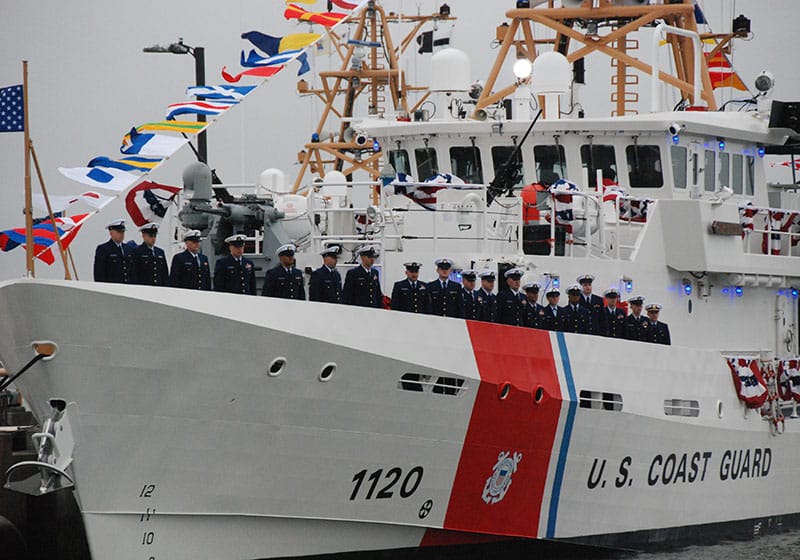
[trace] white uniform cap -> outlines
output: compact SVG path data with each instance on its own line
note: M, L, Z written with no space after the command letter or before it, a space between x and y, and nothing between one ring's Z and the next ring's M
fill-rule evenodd
M118 219L109 223L106 227L106 229L120 229L125 230L126 226L126 223L124 219Z
M576 292L581 292L581 288L580 285L576 284L571 284L567 289L567 293L573 292L578 291Z
M341 247L337 245L331 245L322 250L320 254L323 256L338 256L341 252Z
M139 228L140 233L141 232L151 231L155 231L157 232L159 228L160 227L158 223L156 223L150 222L145 224Z
M658 303L650 303L645 307L647 311L649 311L654 310L659 311L662 309L662 305Z
M492 270L483 270L485 271L481 271L478 275L481 279L489 279L494 280L496 275L494 271Z
M638 295L628 299L629 304L630 303L638 302L641 304L643 304L645 300L645 296Z
M378 252L373 245L367 245L360 248L357 253L360 256L364 255L369 256L371 255L376 256L378 255Z
M183 239L184 241L192 239L200 240L202 237L201 231L197 230L187 230L183 235Z
M518 268L511 268L504 273L504 278L508 278L512 276L521 276L525 273L522 269Z
M578 276L576 280L579 283L592 283L594 279L594 276L590 274L585 274Z
M527 291L527 290L535 288L536 290L540 290L541 286L538 282L528 282L523 285L522 284L522 289Z
M445 267L452 267L454 263L451 259L447 258L439 258L434 261L434 264L438 267L440 267L440 265L445 265Z
M293 254L297 250L295 245L291 243L280 246L276 251L276 255L280 256L282 252L283 253L287 253L291 252Z
M614 287L610 287L604 291L604 296L608 297L608 296L613 294L614 295L618 297L620 295L618 289Z
M247 240L247 236L243 234L234 234L224 239L225 243L243 243Z
M475 278L478 274L479 273L475 270L471 269L466 269L468 270L463 270L461 273L462 278L466 276Z

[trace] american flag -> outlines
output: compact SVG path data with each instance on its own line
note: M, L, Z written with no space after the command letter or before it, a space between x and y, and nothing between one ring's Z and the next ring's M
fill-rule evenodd
M0 88L0 132L18 132L24 130L24 118L23 89L23 85L17 85L4 88Z

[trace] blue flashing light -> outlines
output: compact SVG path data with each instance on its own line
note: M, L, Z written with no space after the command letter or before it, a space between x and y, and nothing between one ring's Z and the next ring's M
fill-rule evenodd
M625 282L625 290L627 293L631 293L633 288L633 282L630 280L629 280Z
M720 139L718 142L718 146L720 151L724 151L726 146L725 140Z
M730 289L728 287L724 287L722 290L722 293L726 295L730 293Z
M763 146L759 146L757 150L758 156L763 158L765 155L765 149Z
M678 145L680 140L679 134L678 136L677 134L672 136L672 141L674 145Z
M792 288L791 291L791 296L793 299L797 299L798 297L798 289L796 288Z
M381 147L380 142L376 139L377 140L373 140L373 142L372 146L373 152L377 152L381 151Z
M318 133L314 132L311 136L311 142L318 142L320 141L320 137Z
M736 286L735 289L735 293L737 297L742 297L743 293L743 288L740 286Z
M691 296L692 292L692 287L691 283L686 283L683 285L683 289L686 296Z
M557 289L558 289L560 285L560 281L559 277L553 277L552 279L553 287Z

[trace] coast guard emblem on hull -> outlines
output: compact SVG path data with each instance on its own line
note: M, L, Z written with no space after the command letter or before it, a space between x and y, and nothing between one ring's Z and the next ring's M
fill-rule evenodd
M511 484L513 474L517 469L518 464L522 458L522 453L514 452L513 458L510 451L500 453L492 475L487 479L482 496L483 501L488 504L494 504L502 500Z

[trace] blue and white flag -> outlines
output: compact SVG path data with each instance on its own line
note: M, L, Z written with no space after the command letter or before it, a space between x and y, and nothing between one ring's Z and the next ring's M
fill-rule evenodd
M23 89L22 84L10 87L0 88L0 132L15 132L24 131L24 112Z
M170 136L148 133L139 133L135 127L123 138L123 143L120 149L121 153L129 155L136 155L150 157L169 157L189 141L187 139Z
M225 102L211 101L191 101L172 104L167 107L166 120L175 120L175 116L186 114L213 116L221 114L237 103L239 101L229 101Z
M139 180L139 176L123 171L117 169L96 167L87 167L65 168L59 167L58 171L67 178L94 187L119 192L123 191Z
M248 86L216 85L216 86L203 85L205 86L191 86L186 89L187 97L201 97L205 99L221 101L240 101L253 90L256 86L252 85Z
M298 72L299 76L311 70L307 60L307 54L303 49L297 50L288 50L272 56L264 57L259 55L256 51L251 49L246 58L244 51L241 51L240 62L241 66L247 68L269 66L277 66L284 65L292 60L297 59L301 66Z

